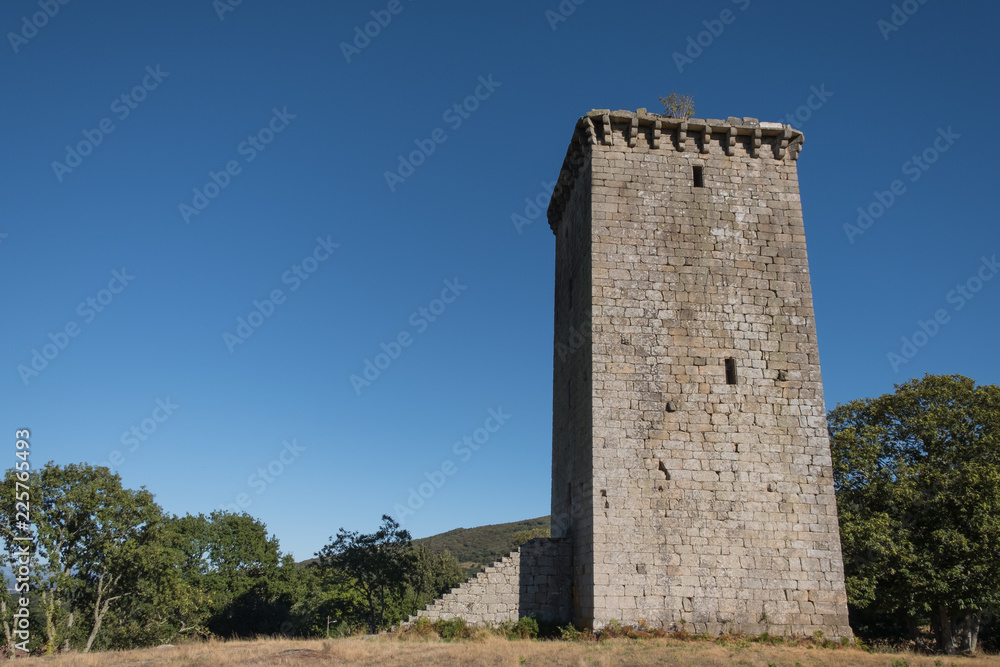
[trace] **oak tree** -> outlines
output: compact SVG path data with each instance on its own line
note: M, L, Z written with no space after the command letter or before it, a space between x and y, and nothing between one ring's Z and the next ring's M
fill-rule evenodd
M848 596L854 607L902 618L914 634L919 623L930 620L940 651L975 651L981 626L1000 605L1000 449L1000 386L978 386L966 376L927 376L897 386L894 393L837 406L828 415Z

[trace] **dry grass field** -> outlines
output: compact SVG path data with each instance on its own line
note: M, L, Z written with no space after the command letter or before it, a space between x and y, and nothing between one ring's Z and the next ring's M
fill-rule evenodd
M543 665L576 666L628 666L679 665L698 667L760 666L800 667L936 667L1000 667L1000 656L956 657L882 653L872 654L853 648L829 649L755 644L723 646L713 642L681 641L673 639L620 639L598 642L508 640L496 637L447 643L439 640L401 639L391 636L326 640L266 639L228 642L216 641L171 647L84 655L77 654L18 659L17 663L26 667L101 667L202 665L207 666L246 665L308 666L335 665L408 666L414 665L443 666Z

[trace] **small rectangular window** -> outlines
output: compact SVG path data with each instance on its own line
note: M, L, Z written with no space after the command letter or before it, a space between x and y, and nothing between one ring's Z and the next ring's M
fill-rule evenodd
M726 382L730 385L737 385L737 377L736 360L733 358L726 358L725 363Z
M699 188L704 187L703 172L703 166L693 166L693 179L694 187Z

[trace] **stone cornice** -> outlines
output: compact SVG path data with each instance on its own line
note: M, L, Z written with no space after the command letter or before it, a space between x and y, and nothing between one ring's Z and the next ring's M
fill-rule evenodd
M783 160L786 156L795 161L804 141L803 133L780 123L761 122L754 118L742 118L730 117L724 121L719 119L675 118L649 113L643 108L636 111L597 109L589 112L578 120L547 213L550 227L555 234L557 224L569 199L580 167L586 164L590 146L617 146L634 148L641 143L651 150L667 150L705 155L722 154L729 156L740 154L756 158L768 158ZM738 141L742 135L748 141Z

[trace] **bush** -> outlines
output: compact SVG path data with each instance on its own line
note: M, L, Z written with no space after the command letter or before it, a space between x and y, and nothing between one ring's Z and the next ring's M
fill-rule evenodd
M609 621L600 632L600 638L615 638L623 636L623 630L617 619L610 619Z
M637 626L623 626L615 619L611 619L599 632L597 636L598 640L621 638L641 639L660 638L668 636L667 631L661 628L650 628L646 623L644 619L639 619Z
M693 97L689 95L682 95L672 91L667 98L660 97L661 102L665 108L665 113L668 117L679 118L689 118L694 114L695 110Z
M538 636L539 632L539 625L536 619L530 616L526 616L519 619L517 623L514 627L514 631L517 637L524 639L532 639Z
M444 641L451 641L457 639L469 638L473 635L472 630L461 617L452 619L440 619L434 623L434 628Z
M558 628L561 639L568 641L578 641L589 638L593 638L593 634L588 632L581 631L572 624L568 624Z
M530 540L537 538L546 538L550 537L550 529L546 528L534 528L534 529L518 531L513 534L511 540L513 549L517 549Z
M433 625L429 619L425 617L420 617L410 626L410 630L422 637L427 637L435 632Z

